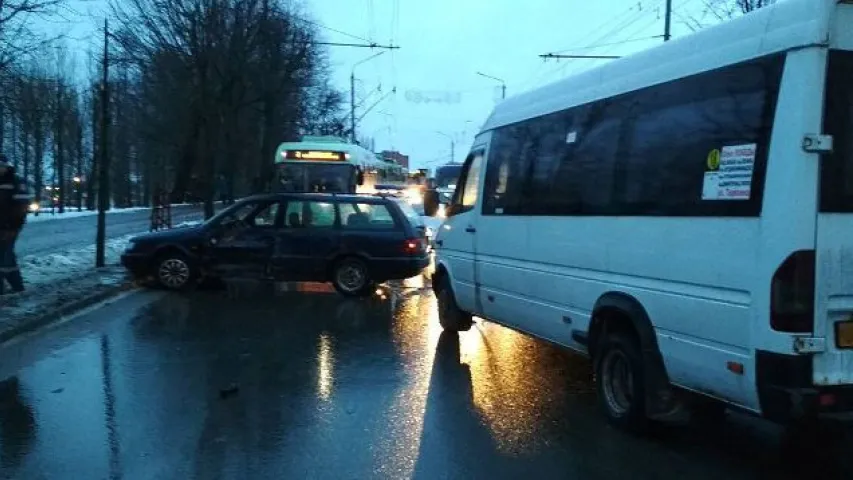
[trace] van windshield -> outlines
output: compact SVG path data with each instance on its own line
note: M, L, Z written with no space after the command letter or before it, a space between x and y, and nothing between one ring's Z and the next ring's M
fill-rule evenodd
M830 52L824 125L827 133L834 137L834 152L821 160L821 187L820 210L824 212L853 212L853 51L834 50Z

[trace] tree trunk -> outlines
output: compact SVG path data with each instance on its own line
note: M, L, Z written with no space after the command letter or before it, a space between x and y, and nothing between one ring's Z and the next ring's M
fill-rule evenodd
M57 115L55 135L56 158L55 159L56 169L55 173L58 178L59 198L59 213L64 213L65 201L66 180L65 169L65 154L63 142L64 134L64 114L63 101L61 91L61 86L59 86L57 96Z

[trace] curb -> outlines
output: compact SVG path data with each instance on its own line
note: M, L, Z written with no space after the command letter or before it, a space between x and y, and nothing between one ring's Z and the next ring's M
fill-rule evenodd
M95 293L63 305L46 313L39 313L30 318L23 320L16 325L0 332L0 344L6 343L16 337L39 329L60 320L64 317L78 312L84 309L101 302L126 291L132 290L135 286L134 282L129 280L106 288Z

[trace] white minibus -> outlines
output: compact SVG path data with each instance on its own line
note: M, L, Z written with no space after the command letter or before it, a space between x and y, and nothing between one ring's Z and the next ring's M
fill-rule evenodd
M730 406L778 421L806 420L853 410L853 3L849 0L783 0L753 13L502 102L486 121L466 160L446 218L435 238L436 266L433 282L444 330L468 331L473 315L591 356L600 402L609 420L622 427L638 431L653 421L671 419L689 406L714 415Z

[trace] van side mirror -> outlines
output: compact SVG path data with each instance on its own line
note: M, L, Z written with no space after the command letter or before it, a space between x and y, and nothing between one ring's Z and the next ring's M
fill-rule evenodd
M364 184L365 178L364 173L360 171L359 171L357 175L357 183L360 187L361 186Z

